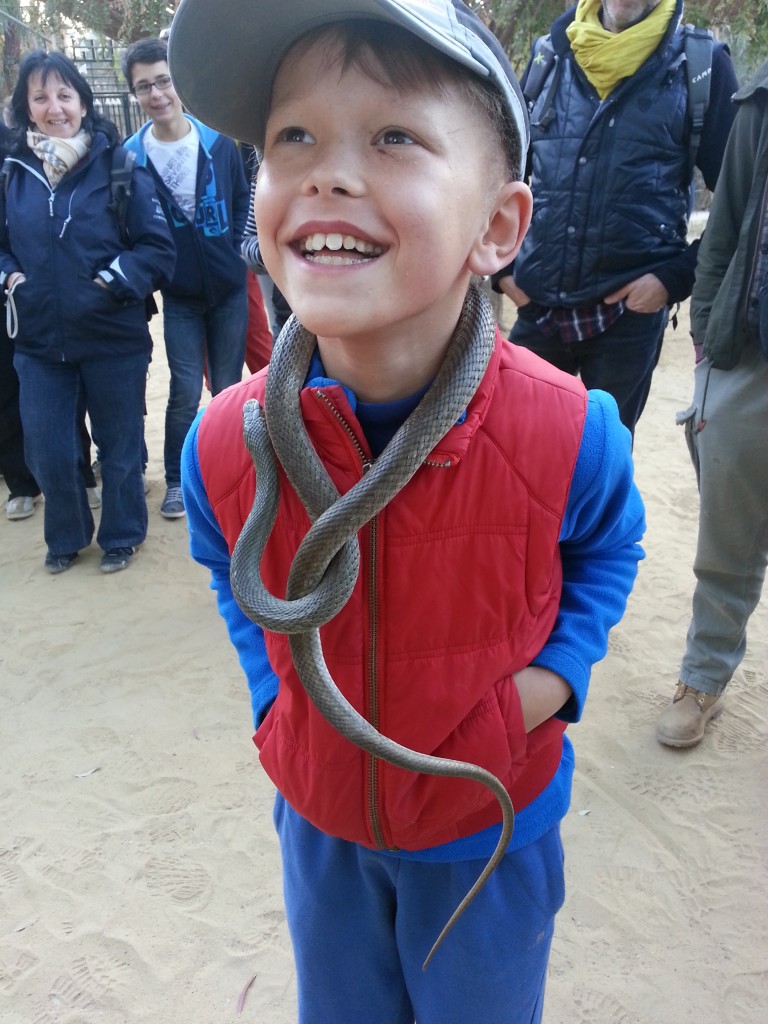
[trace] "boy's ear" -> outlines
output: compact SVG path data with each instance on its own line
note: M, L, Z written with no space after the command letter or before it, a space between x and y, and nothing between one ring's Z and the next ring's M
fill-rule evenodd
M468 263L472 273L481 276L488 276L503 268L515 258L530 224L533 200L529 187L523 181L506 182L500 189L493 205L484 231L477 239L471 250Z

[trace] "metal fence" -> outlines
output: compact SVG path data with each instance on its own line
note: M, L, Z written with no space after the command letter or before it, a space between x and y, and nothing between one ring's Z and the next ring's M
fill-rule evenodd
M123 140L138 130L147 120L138 103L128 91L109 93L94 92L94 107L99 114L115 123Z
M98 40L94 38L85 38L70 44L70 55L76 63L81 61L92 62L113 62L115 55L115 44L110 40Z
M94 105L98 114L114 122L123 140L137 131L147 120L138 103L127 89L118 71L121 48L110 39L82 38L69 44L68 53L90 84L94 95Z

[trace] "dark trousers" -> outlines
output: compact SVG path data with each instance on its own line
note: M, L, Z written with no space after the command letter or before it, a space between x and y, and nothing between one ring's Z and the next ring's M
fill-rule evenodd
M518 310L518 317L508 339L532 351L553 365L573 375L579 375L587 389L600 389L612 395L617 403L621 420L633 435L649 394L653 372L657 364L668 317L667 308L652 314L639 314L626 309L621 317L602 334L582 341L564 342L558 333L546 337L536 323L535 314L525 305Z
M45 494L44 535L50 553L57 555L75 552L89 545L94 531L94 521L88 503L82 472L83 454L81 431L83 409L87 409L100 447L102 470L102 504L97 539L103 550L139 545L146 536L147 512L141 473L141 448L146 375L150 354L144 353L77 362L50 362L16 352L15 363L20 382L20 403L28 458Z
M247 288L244 281L242 288L236 288L214 307L201 300L179 299L169 295L163 295L165 348L170 372L169 400L166 410L164 456L166 482L168 486L179 486L181 453L186 435L198 411L202 391L205 360L213 396L242 379L248 318Z
M4 331L0 331L0 472L4 477L10 493L9 498L29 496L34 497L40 494L40 488L25 462L23 433L19 407L19 380L13 365L14 350L12 341L8 338Z

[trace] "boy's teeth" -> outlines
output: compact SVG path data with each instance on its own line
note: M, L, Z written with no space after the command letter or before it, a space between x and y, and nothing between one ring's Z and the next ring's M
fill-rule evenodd
M335 252L340 250L353 251L367 255L378 255L382 252L378 246L350 235L343 235L339 233L315 233L304 240L303 247L306 252L318 252L325 249Z

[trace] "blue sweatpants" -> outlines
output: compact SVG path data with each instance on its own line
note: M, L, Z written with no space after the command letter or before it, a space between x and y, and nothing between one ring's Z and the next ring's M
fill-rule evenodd
M440 930L482 870L482 860L445 863L404 860L324 835L291 809L278 794L274 815L282 852L286 912L297 966L300 1024L468 1024L541 1024L548 957L556 914L564 899L563 854L558 825L529 846L508 854L443 943L425 973L421 966Z

